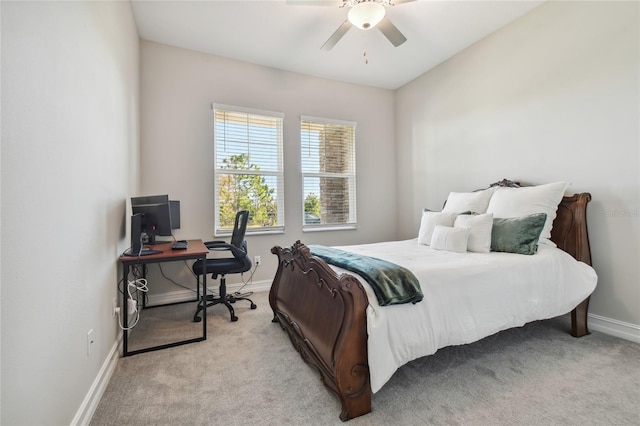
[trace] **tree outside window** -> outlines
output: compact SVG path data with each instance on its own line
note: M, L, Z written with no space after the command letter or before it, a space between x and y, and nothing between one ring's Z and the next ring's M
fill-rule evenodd
M233 228L236 214L240 210L249 210L250 226L269 227L274 226L277 215L277 203L274 195L275 189L269 186L264 176L249 174L226 174L219 173L219 183L220 227L225 228ZM260 168L254 164L249 164L248 154L233 155L228 159L224 159L225 169L234 170L249 170L259 172Z
M284 211L282 149L282 115L277 113L251 111L235 107L218 106L214 106L214 137L216 161L215 173L216 235L227 235L232 231L237 210L247 210L251 213L246 233L282 231L284 227Z

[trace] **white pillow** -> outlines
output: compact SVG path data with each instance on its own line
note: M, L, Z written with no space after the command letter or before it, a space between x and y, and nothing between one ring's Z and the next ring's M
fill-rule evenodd
M434 229L431 242L431 248L438 250L443 250L464 253L467 249L467 243L469 235L469 228L459 228L447 227L438 225Z
M468 193L463 193L451 192L448 197L445 205L442 211L445 212L451 212L460 213L464 212L485 213L491 198L496 188L490 188L485 190Z
M458 215L454 223L454 228L465 228L469 229L469 237L467 243L467 250L471 252L488 253L491 251L491 241L493 222L493 214L489 213L488 214L474 215Z
M454 222L456 217L456 213L433 212L429 211L424 211L422 216L418 239L418 243L424 245L430 245L434 228L439 225L444 226L453 227Z
M497 188L490 200L486 213L493 213L494 217L499 218L512 218L530 215L537 213L546 213L547 217L538 242L552 245L556 245L550 240L553 221L555 219L557 208L569 184L565 182L554 183L536 186L516 188Z

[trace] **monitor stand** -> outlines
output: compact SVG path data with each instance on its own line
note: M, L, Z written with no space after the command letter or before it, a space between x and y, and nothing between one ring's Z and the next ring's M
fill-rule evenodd
M129 251L124 253L124 256L131 257L140 257L150 255L163 253L162 252L161 250L156 250L148 248L143 248L138 252L134 252L130 250Z
M142 240L143 244L153 245L157 244L156 240L156 236L153 234L149 234L145 232L143 232L142 235Z

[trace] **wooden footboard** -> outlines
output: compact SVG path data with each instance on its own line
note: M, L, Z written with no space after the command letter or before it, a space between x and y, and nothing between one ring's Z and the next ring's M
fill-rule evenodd
M340 417L343 421L371 412L371 391L368 366L366 310L368 302L364 288L356 278L348 274L337 275L323 260L312 256L305 245L298 240L291 248L273 247L271 252L279 257L279 265L270 291L269 300L274 313L274 322L278 322L288 334L294 346L304 360L318 370L325 385L339 397L342 405ZM586 219L586 207L591 198L590 194L585 193L563 198L559 207L552 231L552 240L562 249L578 260L591 265L591 258ZM571 312L571 334L578 337L588 334L587 319L588 298Z
M278 269L270 291L269 300L274 313L274 322L278 322L288 334L295 348L306 362L317 368L325 385L339 397L342 404L340 418L344 421L371 412L371 391L368 365L366 311L368 300L362 284L353 276L346 274L338 275L320 259L311 256L308 248L297 241L291 248L274 247L271 251L279 257Z

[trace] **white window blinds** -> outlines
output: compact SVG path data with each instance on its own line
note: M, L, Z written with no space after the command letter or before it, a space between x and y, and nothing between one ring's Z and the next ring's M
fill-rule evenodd
M301 116L301 160L303 183L303 228L307 230L340 227L356 227L356 186L355 135L356 123L313 117Z
M250 215L247 233L282 231L284 227L283 140L283 114L214 104L213 109L214 113L215 191L215 235L228 235L233 229L236 211L249 209Z

